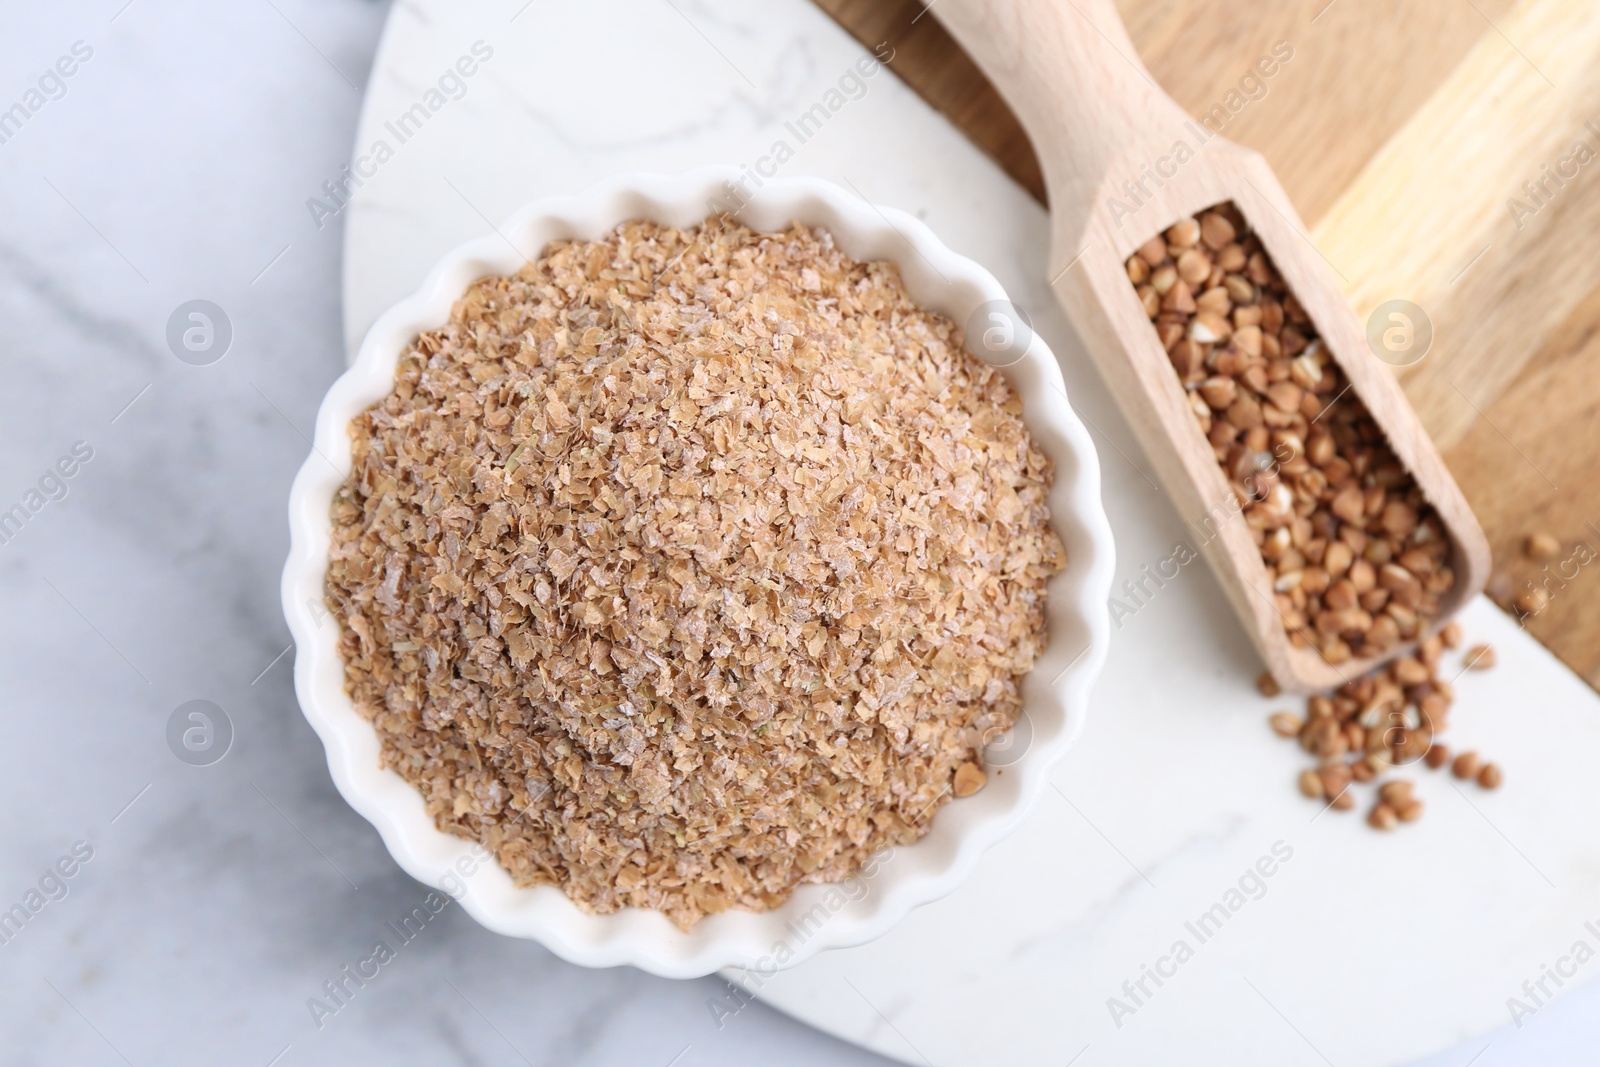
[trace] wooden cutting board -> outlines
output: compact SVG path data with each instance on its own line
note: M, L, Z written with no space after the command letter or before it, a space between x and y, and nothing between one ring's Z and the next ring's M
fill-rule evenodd
M1527 630L1591 684L1600 688L1600 596L1600 497L1594 482L1600 435L1600 259L1586 247L1600 227L1600 18L1600 6L1584 0L1307 0L1117 0L1130 33L1152 73L1184 107L1230 138L1262 152L1272 164L1362 318L1388 299L1407 298L1428 313L1436 338L1427 356L1397 375L1488 533L1497 565L1488 593L1515 615L1514 598L1535 584L1548 591L1549 606L1524 620ZM893 46L892 69L1036 196L1044 197L1038 166L1025 135L1004 103L919 0L815 0L863 44ZM1559 538L1561 551L1547 561L1526 559L1522 543L1534 532ZM1276 46L1293 51L1266 79L1255 68Z

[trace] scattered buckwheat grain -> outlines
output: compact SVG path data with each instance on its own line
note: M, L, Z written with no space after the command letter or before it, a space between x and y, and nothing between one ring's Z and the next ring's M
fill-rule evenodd
M1270 716L1269 722L1274 732L1283 737L1297 737L1302 730L1304 723L1300 717L1288 712L1279 711Z
M1520 616L1533 616L1538 614L1548 607L1550 600L1549 595L1543 587L1531 586L1515 596L1512 601L1513 606Z
M1373 828L1381 830L1392 830L1398 825L1398 817L1392 806L1386 802L1379 801L1371 810L1368 817L1368 822Z
M1502 780L1498 766L1482 763L1475 752L1462 752L1451 761L1450 750L1437 739L1448 727L1454 687L1439 675L1444 650L1461 645L1460 627L1453 622L1418 644L1415 657L1402 657L1327 694L1307 698L1305 719L1281 710L1268 718L1273 731L1284 737L1291 719L1301 725L1296 735L1302 748L1317 760L1317 767L1303 771L1298 780L1301 793L1311 798L1340 797L1352 783L1377 783L1380 812L1375 809L1368 821L1379 830L1419 819L1425 809L1412 781L1384 778L1394 769L1420 763L1433 770L1450 765L1457 778L1476 779L1485 788L1494 789ZM1471 665L1480 645L1463 655L1463 668ZM1337 810L1349 810L1353 802L1332 804Z
M1532 560L1547 560L1555 558L1561 552L1561 542L1556 538L1548 533L1538 532L1527 536L1523 545L1524 556Z

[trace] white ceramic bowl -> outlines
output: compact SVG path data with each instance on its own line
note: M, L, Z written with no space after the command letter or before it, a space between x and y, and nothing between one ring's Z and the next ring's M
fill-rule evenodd
M1109 637L1107 604L1113 568L1112 538L1100 499L1099 468L1091 438L1068 404L1058 364L1043 340L1034 334L1004 372L1019 389L1029 431L1055 464L1056 481L1050 500L1054 526L1067 547L1069 566L1049 584L1049 645L1023 686L1024 718L1008 736L990 746L989 763L1004 766L979 793L942 807L920 842L878 855L869 871L839 886L803 885L783 907L763 914L733 911L708 917L684 934L657 912L630 908L608 915L586 915L555 887L520 888L478 845L436 830L419 793L395 772L380 768L378 736L344 693L337 623L323 606L322 591L331 526L330 501L350 470L350 420L390 392L399 355L418 333L445 324L454 301L479 277L513 272L555 238L595 238L622 221L639 217L684 227L701 221L740 172L720 166L674 176L627 174L577 195L541 201L516 212L497 232L454 249L431 271L420 290L383 314L369 331L352 366L330 387L317 416L314 450L296 476L289 502L291 547L281 583L285 614L296 644L295 683L302 710L325 744L332 779L349 803L376 827L397 863L416 879L451 892L477 921L502 934L536 939L566 960L589 966L631 964L658 975L691 978L733 965L770 973L829 948L861 944L883 933L912 909L951 892L987 848L1015 830L1047 785L1047 775L1082 726L1090 685L1102 666ZM845 253L856 259L895 262L913 299L963 324L985 302L1006 300L1001 286L983 267L949 250L922 222L900 211L876 207L831 184L810 178L768 180L738 217L756 230L779 230L794 220L829 230Z

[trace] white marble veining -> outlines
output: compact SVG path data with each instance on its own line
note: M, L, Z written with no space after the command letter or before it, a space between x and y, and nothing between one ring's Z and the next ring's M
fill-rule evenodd
M753 162L864 53L805 1L614 0L570 6L544 0L398 7L367 125L395 117L480 37L497 53L320 231L305 203L371 144L355 127L387 8L358 0L256 0L223 6L180 0L31 5L10 0L0 41L0 108L8 107L80 39L95 52L0 150L0 305L12 326L0 355L0 511L12 506L79 440L95 453L0 551L8 742L0 752L0 911L63 886L0 951L0 1064L194 1063L788 1064L884 1062L755 1004L716 1024L708 1007L720 985L566 966L536 945L492 936L449 907L405 943L393 928L426 898L330 785L319 745L293 704L276 583L287 541L282 505L321 394L343 365L343 344L455 241L484 232L521 202L630 168L679 169L712 160ZM1260 726L1266 705L1243 691L1254 666L1208 575L1190 570L1124 626L1084 740L1057 778L1068 801L1048 802L963 888L870 947L827 955L762 990L786 1010L912 1063L1033 1062L1095 1064L1182 1062L1385 1064L1437 1051L1426 1067L1516 1064L1590 1063L1598 985L1593 982L1511 1031L1503 1003L1600 917L1591 758L1600 747L1600 702L1489 609L1474 608L1469 628L1500 645L1502 667L1465 680L1453 740L1479 739L1508 766L1508 787L1467 801L1430 778L1425 823L1384 839L1332 814L1316 822L1291 792L1293 759ZM1075 401L1099 428L1125 573L1167 554L1179 522L1140 474L1144 462L1040 286L1042 214L901 85L881 74L788 164L913 211L1020 294L1062 354ZM1103 1003L1281 837L1297 849L1254 900L1118 1032ZM186 766L167 747L168 716L192 698L216 701L233 721L234 747L214 766ZM195 297L221 304L233 324L232 350L212 366L188 366L167 350L168 314ZM344 977L383 939L395 953L363 987ZM48 873L81 840L94 854L61 883ZM340 273L345 226L360 264Z

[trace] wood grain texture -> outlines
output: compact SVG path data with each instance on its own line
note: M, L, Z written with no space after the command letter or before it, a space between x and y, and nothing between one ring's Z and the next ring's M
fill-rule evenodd
M874 49L885 42L894 49L888 67L943 114L1041 203L1045 198L1042 174L1026 133L999 94L935 18L925 14L926 5L918 0L818 0L820 6L862 43Z
M1186 111L1199 114L1224 101L1264 51L1281 39L1294 47L1295 56L1227 121L1225 135L1263 153L1335 269L1359 316L1393 295L1412 299L1427 309L1435 328L1434 349L1399 379L1488 533L1498 573L1489 588L1503 604L1531 581L1551 589L1551 607L1524 622L1529 631L1595 686L1600 684L1600 566L1576 562L1600 547L1600 501L1593 474L1600 433L1600 258L1584 255L1592 234L1600 231L1600 158L1584 165L1516 225L1507 200L1553 167L1581 140L1600 154L1600 7L1574 0L1476 0L1471 4L1441 4L1426 0L1315 0L1287 5L1255 0L1119 0L1118 7L1145 66ZM917 0L816 0L864 43L921 38L891 65L898 75L948 116L1024 186L1040 195L1039 168L1013 114ZM1522 539L1536 530L1560 537L1564 552L1548 564L1521 557Z
M1359 312L1402 293L1438 320L1435 356L1401 373L1409 393L1441 446L1454 444L1481 417L1474 406L1493 402L1512 384L1549 335L1600 281L1600 261L1582 255L1585 224L1593 233L1600 197L1584 195L1585 178L1600 170L1600 163L1571 166L1574 177L1562 187L1549 180L1548 206L1539 207L1521 186L1541 179L1583 137L1600 152L1600 72L1592 62L1600 41L1600 19L1571 3L1528 4L1501 22L1503 32L1522 43L1515 49L1497 33L1486 36L1440 84L1435 95L1398 129L1316 226L1318 244L1349 278L1347 287ZM1506 202L1515 195L1531 212L1514 221Z

